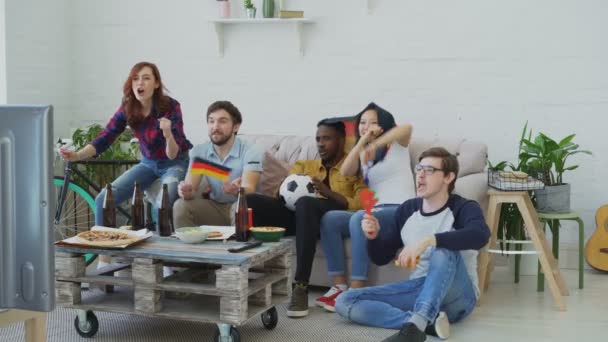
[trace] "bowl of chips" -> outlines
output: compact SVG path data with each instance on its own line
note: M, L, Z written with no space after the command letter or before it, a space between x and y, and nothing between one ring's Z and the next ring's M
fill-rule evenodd
M280 240L284 236L285 232L285 228L279 227L250 227L250 231L254 239L259 241L270 242L276 242Z
M203 242L207 237L209 233L209 230L201 227L184 227L182 228L176 229L175 235L182 241L186 243L194 244Z

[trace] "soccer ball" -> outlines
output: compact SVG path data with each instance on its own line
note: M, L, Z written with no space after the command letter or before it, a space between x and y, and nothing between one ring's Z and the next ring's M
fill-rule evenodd
M280 185L279 194L279 198L289 210L295 211L295 204L302 196L317 197L310 177L306 175L300 175L292 174L285 178L284 182Z

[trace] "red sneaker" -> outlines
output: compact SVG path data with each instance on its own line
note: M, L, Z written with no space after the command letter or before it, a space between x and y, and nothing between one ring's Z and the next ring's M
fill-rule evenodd
M315 304L320 307L324 308L328 311L333 312L335 312L335 303L336 299L343 291L334 285L333 287L331 287L329 291L322 296L315 299Z

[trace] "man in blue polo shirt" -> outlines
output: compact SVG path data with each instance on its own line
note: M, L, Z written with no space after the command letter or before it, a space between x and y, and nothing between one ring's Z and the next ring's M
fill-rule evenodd
M236 201L238 193L240 187L244 187L247 193L255 193L262 171L262 152L256 147L238 138L237 133L242 122L242 117L238 108L228 101L217 101L210 105L207 111L207 119L208 133L210 141L196 146L190 152L190 164L186 178L178 187L179 198L175 203L173 208L174 224L175 228L204 225L231 225L232 215L231 205ZM191 173L192 163L196 158L201 158L231 169L230 178L224 182L218 179ZM199 188L207 197L200 196Z

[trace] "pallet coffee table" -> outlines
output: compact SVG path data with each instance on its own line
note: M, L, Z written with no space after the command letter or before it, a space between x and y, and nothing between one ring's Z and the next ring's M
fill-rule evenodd
M265 243L258 247L239 253L228 253L227 248L242 246L240 242L207 241L201 244L186 244L174 238L154 236L137 245L124 249L98 248L86 248L74 246L56 246L56 287L57 303L79 310L74 324L77 331L82 337L91 337L97 333L99 323L93 311L104 311L200 322L217 323L215 341L240 341L240 334L237 328L252 317L261 314L262 322L267 329L273 329L279 320L274 305L286 301L291 294L291 256L294 242L288 239L273 243ZM85 274L85 257L87 253L110 255L131 261L131 276ZM94 290L84 297L81 292L81 283L110 285L114 288L110 293ZM163 278L163 266L172 266L180 271L167 278Z

